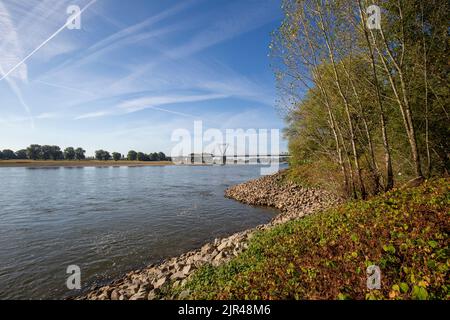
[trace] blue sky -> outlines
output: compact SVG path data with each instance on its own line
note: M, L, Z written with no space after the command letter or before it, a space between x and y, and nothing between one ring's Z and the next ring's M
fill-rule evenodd
M276 90L268 52L271 32L279 26L282 16L279 0L129 0L85 0L0 0L0 73L3 78L0 82L0 148L22 149L32 143L84 147L90 156L98 148L125 153L131 149L147 152L162 151L169 153L173 144L170 139L173 131L179 128L193 129L193 120L203 120L204 128L233 129L283 128L283 122L275 108ZM81 30L63 29L51 38L66 22L68 17L66 10L69 5L89 6L81 13ZM44 43L41 48L24 61L26 57ZM281 152L286 149L285 142L281 142Z

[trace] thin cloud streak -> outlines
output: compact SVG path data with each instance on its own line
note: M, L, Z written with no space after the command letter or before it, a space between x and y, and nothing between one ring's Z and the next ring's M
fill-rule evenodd
M162 108L159 106L165 105L192 102L197 102L217 99L226 98L226 95L218 94L208 94L204 95L178 96L158 96L146 97L123 102L116 106L116 110L104 110L82 114L73 119L78 120L93 118L97 118L107 116L120 115L132 113L146 109L151 109L189 118L198 118L198 116Z
M148 32L140 32L140 31L174 15L200 1L201 0L189 0L175 6L148 18L143 21L123 29L97 42L82 52L79 57L67 60L50 72L54 73L63 70L67 67L78 67L91 61L105 53L129 44L134 43L167 34L181 29L183 25L162 28Z
M100 111L88 113L83 114L78 116L73 119L75 120L79 120L92 118L96 118L105 116L113 114L111 111L106 110L104 111Z
M141 98L128 101L121 103L118 107L121 109L125 109L129 112L133 112L137 111L142 110L151 106L158 106L162 105L182 103L191 102L197 102L202 101L220 99L228 97L222 94L206 94L204 95L178 96L154 96Z
M55 37L68 26L71 22L70 20L66 20L68 21L62 26L54 33L47 39L31 52L17 64L10 70L8 72L4 73L2 77L1 76L0 81L6 78L7 77L18 68L23 64L32 56L39 50ZM81 15L84 11L97 1L98 0L93 0L80 10L77 14L73 16L73 19L75 19Z
M32 82L34 82L46 85L47 86L63 89L80 93L91 96L95 96L96 94L92 92L71 87L65 86L66 85L55 84L40 80L36 80Z

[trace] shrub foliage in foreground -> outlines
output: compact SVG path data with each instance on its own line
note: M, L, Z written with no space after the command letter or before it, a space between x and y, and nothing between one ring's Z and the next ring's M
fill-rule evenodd
M449 262L448 258L449 242L448 238L450 205L449 178L427 182L418 188L392 191L367 201L352 202L336 208L276 227L272 230L258 233L251 241L249 249L237 258L218 268L208 266L201 268L185 286L192 291L189 298L200 299L403 299L446 299L450 298L448 276ZM381 290L367 290L366 268L374 264L381 268Z

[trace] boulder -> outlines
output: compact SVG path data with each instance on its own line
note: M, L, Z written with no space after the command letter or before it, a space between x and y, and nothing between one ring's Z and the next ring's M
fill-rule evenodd
M153 287L157 289L158 288L160 288L168 282L168 278L165 276L164 276L160 278L155 282L153 283Z
M192 269L193 271L193 266L190 264L186 265L182 270L182 272L184 275L188 275L191 271Z
M170 279L173 280L182 280L187 276L181 271L179 271L171 275Z
M113 290L111 294L111 295L110 299L113 300L119 300L120 295L118 290Z

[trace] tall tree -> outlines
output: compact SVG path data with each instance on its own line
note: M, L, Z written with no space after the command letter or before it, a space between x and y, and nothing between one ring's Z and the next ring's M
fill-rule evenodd
M9 160L16 159L16 155L13 150L8 149L4 149L2 152L2 156L4 160Z
M128 160L133 161L137 160L137 152L133 150L130 150L128 153L127 158Z
M168 159L167 158L166 156L163 152L159 152L158 155L160 161L164 161Z
M111 156L109 152L101 149L95 151L95 158L98 160L102 160L106 161L111 159Z
M73 147L67 147L64 151L64 158L67 160L74 160L76 155L76 153Z
M31 144L27 149L27 154L28 158L33 160L42 159L43 155L42 152L42 148L40 145L36 144Z
M27 159L28 159L27 155L27 151L26 149L23 149L19 150L15 152L16 158L17 159L22 159L20 160Z
M83 148L79 147L76 149L75 150L75 159L80 160L84 160L85 158L85 152L86 152Z
M423 180L423 174L430 176L447 172L450 166L448 137L450 133L448 105L449 97L448 77L450 73L447 55L448 49L448 28L444 22L449 19L450 3L441 1L397 0L373 1L283 0L284 19L280 27L274 34L271 50L280 98L280 107L286 116L288 127L285 133L289 141L292 170L308 183L334 184L336 170L340 167L343 189L355 197L355 185L363 199L366 194L391 189L394 185L394 172L398 172L397 178L400 182L416 177ZM367 26L368 17L367 8L374 3L381 7L381 29L377 30ZM319 171L313 168L328 168Z
M115 152L113 152L112 155L113 160L115 161L119 161L122 157L121 153Z

